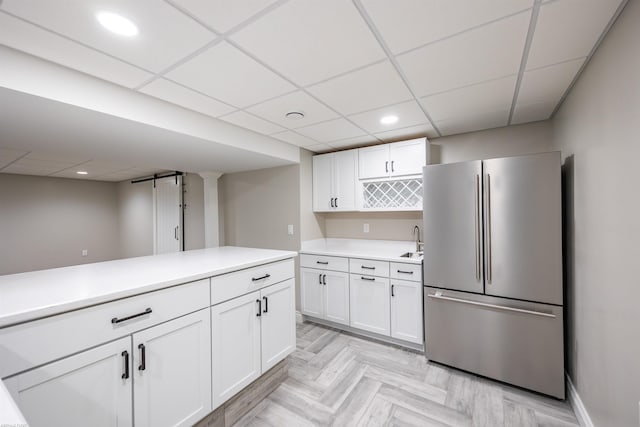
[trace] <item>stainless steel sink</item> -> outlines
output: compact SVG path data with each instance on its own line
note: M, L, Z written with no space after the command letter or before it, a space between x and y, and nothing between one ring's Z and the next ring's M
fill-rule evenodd
M400 256L400 257L405 258L417 259L423 257L423 252L407 252L401 255Z

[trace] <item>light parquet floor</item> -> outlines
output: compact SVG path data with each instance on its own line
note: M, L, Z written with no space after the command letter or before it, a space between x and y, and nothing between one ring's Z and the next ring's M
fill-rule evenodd
M578 423L569 404L427 361L423 355L392 346L356 337L316 324L306 322L297 324L297 349L289 358L289 378L234 425L238 427L253 426L453 426L576 427Z

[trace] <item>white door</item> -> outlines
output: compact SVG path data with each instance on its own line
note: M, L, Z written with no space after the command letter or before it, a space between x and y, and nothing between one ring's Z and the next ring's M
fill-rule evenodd
M389 151L389 144L385 144L364 148L358 149L358 175L360 179L365 179L383 177L388 177L390 172Z
M182 251L182 177L168 177L155 180L154 193L154 253L158 254Z
M293 278L281 283L267 287L261 290L262 305L261 328L262 372L264 373L294 351L296 347L295 300L295 282Z
M411 140L390 144L390 172L391 176L418 175L422 175L422 169L426 164L426 142L425 138Z
M131 339L126 337L43 366L5 380L6 385L31 427L63 426L68 427L117 427L133 425L132 410Z
M420 344L423 344L423 318L422 314L423 306L422 299L423 287L420 282L414 282L392 279L391 284L391 337Z
M390 336L390 294L389 279L356 275L351 275L350 284L350 326L387 336Z
M333 154L327 154L325 155L317 155L313 157L313 166L312 170L313 176L313 182L312 186L313 190L313 211L330 211L334 210L334 200L332 178L332 172Z
M210 313L209 309L204 309L145 330L133 335L134 414L136 426L191 426L211 411L211 350Z
M211 307L212 341L213 410L261 375L261 343L260 318L261 314L260 305L260 291L251 293Z
M348 273L325 271L322 279L324 291L324 319L334 322L349 325L349 277Z
M335 153L334 152L333 173L334 184L333 182L335 200L334 205L337 211L352 211L356 210L356 186L357 150L349 150Z
M324 291L322 281L323 275L327 271L305 268L301 268L301 311L303 314L319 318L323 318L323 295Z

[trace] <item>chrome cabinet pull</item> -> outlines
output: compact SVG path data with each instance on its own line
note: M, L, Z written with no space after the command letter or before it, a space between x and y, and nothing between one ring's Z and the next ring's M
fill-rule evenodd
M256 278L252 278L252 281L258 281L272 277L269 275L271 274L264 274L266 275Z
M442 300L466 304L478 306L488 308L519 313L551 318L556 318L555 314L531 310L510 307L486 303L444 296L435 294L435 295L428 294L428 297L433 299Z
M144 344L141 343L137 346L140 351L140 357L141 362L138 368L139 371L143 371L146 370L146 348Z
M124 372L121 376L122 379L128 379L129 377L129 354L126 350L121 353L121 355L124 359Z
M487 214L487 225L486 229L487 239L487 283L490 284L492 283L492 251L491 220L491 191L490 174L487 174L486 180L487 202L487 206L486 210Z
M362 281L363 280L370 281L374 281L377 279L373 278L369 278L361 276Z
M480 176L476 174L476 190L475 194L476 198L476 205L475 228L475 247L476 255L475 259L476 265L476 280L481 281L480 266L481 261L480 250L481 239L480 234L480 220L481 211L480 204L481 206L480 193Z
M152 313L152 309L150 308L146 308L145 311L129 316L121 318L119 318L115 317L111 319L111 323L114 324L120 323L129 320L146 315Z

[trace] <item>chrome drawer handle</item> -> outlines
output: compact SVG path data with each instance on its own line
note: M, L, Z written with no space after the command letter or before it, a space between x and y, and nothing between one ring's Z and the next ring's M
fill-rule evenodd
M129 320L146 315L152 313L152 309L150 308L146 308L145 311L129 316L121 318L119 318L115 317L111 319L111 323L114 324L120 323Z
M411 275L415 273L413 271L409 271L397 270L398 273L407 274L411 274Z
M258 281L272 277L269 275L271 274L264 274L266 275L256 278L252 278L252 281Z
M462 299L443 296L435 294L437 295L428 295L429 298L449 301L472 305L501 310L533 315L552 318L556 318L555 314L523 309L522 309L479 302Z

